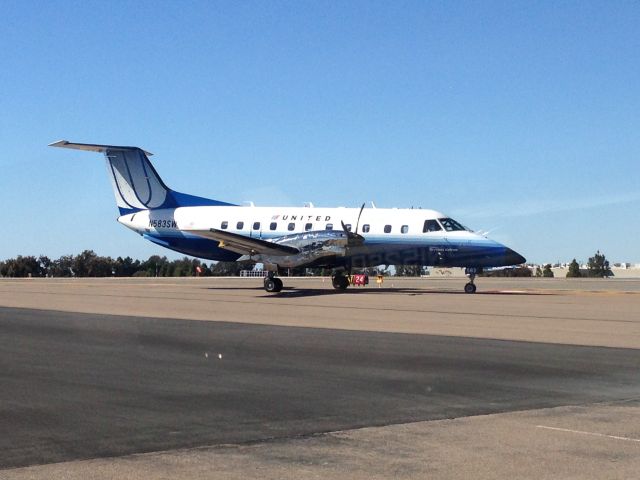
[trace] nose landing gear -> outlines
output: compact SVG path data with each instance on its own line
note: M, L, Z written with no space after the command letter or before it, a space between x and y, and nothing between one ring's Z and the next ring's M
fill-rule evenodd
M465 285L464 289L465 293L471 294L476 292L476 286L473 282L473 279L471 279L471 281Z
M470 281L466 284L464 288L464 292L468 294L472 294L476 292L476 286L474 283L475 278L478 272L478 269L474 267L467 267L465 270L465 274L469 276Z

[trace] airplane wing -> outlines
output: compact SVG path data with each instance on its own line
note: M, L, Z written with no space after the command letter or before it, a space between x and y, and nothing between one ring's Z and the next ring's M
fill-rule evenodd
M268 241L211 228L208 230L185 230L185 232L206 238L215 240L219 242L219 247L245 255L255 255L259 254L276 256L291 255L300 253L299 249L292 247L273 243Z

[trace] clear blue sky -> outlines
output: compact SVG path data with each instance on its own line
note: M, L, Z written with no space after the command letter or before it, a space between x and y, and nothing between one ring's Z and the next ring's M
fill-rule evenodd
M587 258L599 248L613 261L640 261L640 3L636 1L604 2L435 2L319 2L6 1L2 3L0 63L0 188L1 214L0 259L22 254L57 256L92 249L103 255L145 257L169 252L140 239L115 221L117 212L101 155L47 148L54 140L136 145L155 153L153 161L166 183L178 190L233 202L252 200L258 205L314 203L321 206L356 206L373 199L379 207L421 207L442 210L474 229L493 230L490 236L537 262Z

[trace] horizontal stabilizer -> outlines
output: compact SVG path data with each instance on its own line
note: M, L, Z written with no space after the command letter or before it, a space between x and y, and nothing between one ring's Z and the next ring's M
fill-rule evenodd
M212 228L208 230L183 230L183 231L206 238L216 240L220 242L219 247L224 248L237 253L248 255L255 255L259 254L268 255L294 255L300 253L298 249L293 247L277 244L265 240L249 237Z
M94 144L74 143L66 140L61 140L56 142L49 144L49 146L56 147L65 148L88 151L103 153L105 153L109 150L135 150L139 147L123 146L106 145ZM152 156L153 154L149 152L143 150L147 156Z

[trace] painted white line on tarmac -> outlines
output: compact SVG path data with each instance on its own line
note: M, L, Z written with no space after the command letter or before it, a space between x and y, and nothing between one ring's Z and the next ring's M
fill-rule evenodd
M562 428L546 426L542 425L538 425L535 427L539 428L557 431L596 436L620 440L635 442L640 442L640 439L633 438L627 437L604 434L596 432L589 432Z

